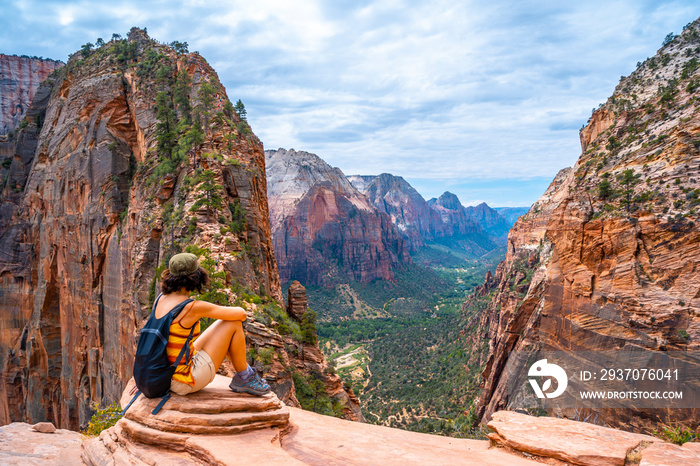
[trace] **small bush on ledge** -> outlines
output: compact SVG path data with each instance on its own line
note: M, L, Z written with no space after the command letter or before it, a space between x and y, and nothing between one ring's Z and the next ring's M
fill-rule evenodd
M94 407L96 410L83 434L89 437L98 436L102 431L115 425L116 423L122 416L121 414L122 410L116 402L104 408L99 408L96 404Z

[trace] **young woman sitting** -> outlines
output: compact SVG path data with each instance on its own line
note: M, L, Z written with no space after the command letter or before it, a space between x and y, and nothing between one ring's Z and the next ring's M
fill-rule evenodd
M175 362L193 326L195 327L190 345L191 360L182 362L177 367L171 381L171 391L180 395L185 395L200 390L213 381L216 372L226 356L233 364L236 373L229 386L234 392L262 395L271 391L269 386L246 361L246 344L242 323L247 317L245 311L240 307L219 306L205 301L196 300L186 304L171 324L167 347L167 354L171 364ZM155 316L159 319L188 299L192 291L200 291L209 284L208 272L199 266L197 256L188 252L173 256L161 277L162 291L155 304ZM200 330L200 320L204 317L218 319L201 334Z

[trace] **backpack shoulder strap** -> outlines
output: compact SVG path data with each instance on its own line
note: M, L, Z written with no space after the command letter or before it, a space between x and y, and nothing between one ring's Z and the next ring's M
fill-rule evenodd
M122 411L120 416L124 416L126 412L129 408L136 400L141 393L141 392L139 389L134 396Z

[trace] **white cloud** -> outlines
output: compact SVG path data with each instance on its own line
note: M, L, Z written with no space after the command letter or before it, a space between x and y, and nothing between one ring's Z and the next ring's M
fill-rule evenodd
M40 55L64 59L84 43L138 26L148 27L150 35L162 41L185 40L215 66L231 98L244 100L252 128L268 148L287 147L314 152L348 173L390 172L407 177L446 181L551 177L561 168L574 162L580 152L577 128L587 120L591 109L610 95L620 76L631 73L636 62L654 54L667 32L677 32L698 13L694 0L665 1L511 2L375 0L355 0L351 2L244 0L125 1L116 6L102 2L28 0L0 5L0 45L6 53Z

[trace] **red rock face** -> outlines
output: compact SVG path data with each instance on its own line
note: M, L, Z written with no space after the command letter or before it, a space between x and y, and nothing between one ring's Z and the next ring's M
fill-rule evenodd
M430 208L422 196L408 183L403 178L387 174L382 174L378 176L352 176L348 178L358 190L363 193L378 210L387 214L396 226L406 242L409 250L416 251L421 247L425 246L425 240L431 240L444 236L444 227L439 214L434 210Z
M211 118L203 146L187 154L187 158L173 176L151 177L158 165L156 156L155 73L137 73L146 49L154 48L177 69L186 70L193 80L190 96L195 106L201 83L211 82L215 90L212 116L221 110L227 97L214 72L198 54L181 55L148 39L142 31L133 29L128 43L136 46L138 61L122 70L108 54L98 51L79 64L76 56L38 91L28 115L29 125L21 130L13 146L13 158L3 190L0 212L0 329L0 425L17 420L53 422L57 426L76 430L87 423L92 413L90 403L108 404L117 400L131 374L138 329L148 315L153 294L158 289L155 270L174 249L193 244L208 248L227 285L235 282L283 302L271 237L262 144L254 135L236 130L242 122L233 114L233 122ZM191 210L196 200L202 197L201 187L192 183L196 168L211 170L224 204L211 215L206 208ZM256 322L251 312L249 326L259 326L260 336L251 338L257 345L270 346L278 334ZM239 203L244 221L239 232L225 231L234 219L228 203ZM283 395L294 397L290 373L279 377L286 386ZM43 126L37 128L35 115L42 115ZM188 244L177 244L184 237ZM283 343L277 349L284 354Z
M478 222L486 232L496 237L502 237L506 236L509 230L509 226L507 222L496 210L491 208L486 203L482 203L476 206L470 206L465 208L468 214Z
M282 283L293 280L316 285L329 284L340 279L368 282L374 279L394 279L393 269L410 261L403 239L387 215L378 211L347 180L340 170L333 169L315 155L303 152L281 150L277 151L267 151L268 181L274 243Z
M659 51L655 63L667 63L661 67L645 63L628 78L623 79L610 100L596 113L581 134L584 152L574 167L559 173L547 191L509 233L507 259L498 266L495 277L478 290L483 297L495 290L487 310L482 316L479 328L488 331L489 351L483 375L484 385L477 412L486 420L497 410L512 407L507 388L510 376L504 372L511 350L609 351L639 349L650 351L697 351L700 347L700 230L698 226L698 196L700 192L700 109L689 103L697 97L689 83L700 76L697 71L681 74L697 45L691 33L700 28L697 20L681 37ZM700 420L696 410L659 410L596 410L599 421L615 427L647 432L663 423L680 422L696 428ZM658 75L678 79L670 98L659 95L651 77Z
M17 128L33 100L35 93L41 82L45 80L52 71L62 66L62 62L56 61L6 55L0 53L0 135L4 135Z

